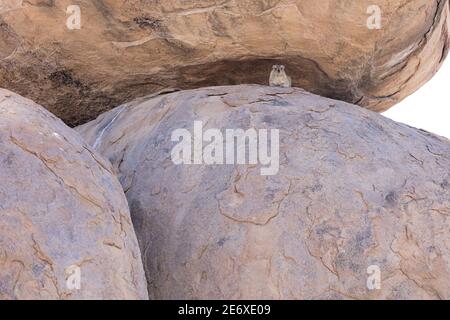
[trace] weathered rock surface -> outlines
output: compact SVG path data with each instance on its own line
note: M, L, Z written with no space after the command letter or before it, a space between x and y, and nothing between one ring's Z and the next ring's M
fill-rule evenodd
M0 85L33 99L70 124L80 124L119 104L145 94L175 87L184 89L218 85L250 83L267 84L271 64L284 63L293 79L293 85L321 95L358 104L376 111L383 111L413 92L434 74L447 55L449 40L449 6L447 0L380 0L374 1L381 8L382 23L380 31L367 29L368 7L375 3L371 0L354 0L344 1L264 0L217 0L185 1L113 0L77 1L81 9L81 30L66 29L66 20L72 15L65 12L71 1L30 0L0 0Z
M43 108L30 101L0 88L0 299L147 299L146 282L137 241L132 225L126 200L120 185L113 173L111 165L84 143L77 133L69 128ZM76 279L80 279L80 289L76 290L78 284Z
M130 205L132 217L140 244L147 275L150 296L157 299L192 298L275 298L285 299L346 298L351 299L368 298L405 299L450 298L450 142L444 138L394 122L375 113L346 103L320 97L298 89L286 89L261 86L226 86L180 92L136 101L104 114L96 120L78 128L84 137L111 161L118 171ZM277 175L260 176L260 165L174 165L171 159L172 148L171 133L178 128L192 129L194 120L203 121L205 129L280 129L280 169ZM381 290L369 291L366 286L368 266L379 266L381 273Z

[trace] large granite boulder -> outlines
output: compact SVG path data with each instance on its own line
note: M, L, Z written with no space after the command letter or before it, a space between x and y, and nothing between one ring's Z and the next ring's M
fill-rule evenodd
M195 1L177 0L152 1L142 0L82 0L78 1L22 0L1 0L0 5L0 85L33 99L46 107L67 123L74 125L83 123L111 107L145 94L175 87L184 89L218 85L250 83L267 84L272 64L283 63L292 77L294 85L321 95L357 104L376 111L383 111L416 90L437 71L447 54L450 28L448 0L349 0L345 1L327 0L314 1L294 0L242 0L238 1L206 0ZM77 29L77 8L72 5L79 5L81 29Z
M86 145L75 131L69 128L43 108L30 101L0 88L0 299L147 299L146 282L141 260L140 252L130 217L126 199L110 164Z
M394 122L374 112L349 104L317 96L296 88L274 88L263 86L223 86L180 92L139 100L122 106L77 129L92 145L114 164L128 199L145 266L150 297L160 299L263 299L317 299L340 298L359 299L450 298L450 142L444 138ZM211 157L220 163L220 142L212 153L212 141L220 141L220 132L225 138L227 129L252 129L262 134L257 141L265 141L265 134L271 137L269 145L260 144L257 164L252 164L247 157L243 164L212 164ZM191 152L187 152L185 162L196 160L197 164L181 164L180 141L201 128L207 141L201 146L196 139L191 149L194 153L203 150L203 158L192 159ZM266 154L265 146L271 150L272 166L260 165ZM276 147L275 129L279 129L279 153ZM274 157L279 154L279 171ZM249 149L237 148L251 156Z

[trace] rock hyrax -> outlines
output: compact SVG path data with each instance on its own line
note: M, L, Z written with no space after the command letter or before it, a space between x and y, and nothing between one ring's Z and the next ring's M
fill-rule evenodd
M291 78L288 76L286 74L284 65L274 65L270 74L269 85L271 86L284 87L286 88L291 87Z

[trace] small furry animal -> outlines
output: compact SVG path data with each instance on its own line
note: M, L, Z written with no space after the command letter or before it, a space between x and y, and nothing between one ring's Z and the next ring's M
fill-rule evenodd
M287 88L291 87L292 82L290 77L286 75L285 69L285 65L274 65L270 74L269 85L273 87L283 87Z

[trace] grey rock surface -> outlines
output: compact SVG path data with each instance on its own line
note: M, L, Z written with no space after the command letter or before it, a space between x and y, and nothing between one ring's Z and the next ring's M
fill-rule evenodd
M88 146L75 131L40 106L9 91L0 88L0 299L148 299L140 252L130 217L126 199L110 164Z
M274 88L248 85L205 88L140 99L112 110L92 122L77 128L87 141L113 163L127 196L143 257L151 298L162 299L407 299L450 299L450 142L446 139L390 120L380 115L353 105L317 96L297 88ZM175 143L171 141L171 133L178 128L192 129L194 121L203 121L205 128L280 129L280 169L277 175L261 176L260 165L175 165L170 157ZM372 268L380 268L381 290L369 290L367 284Z

